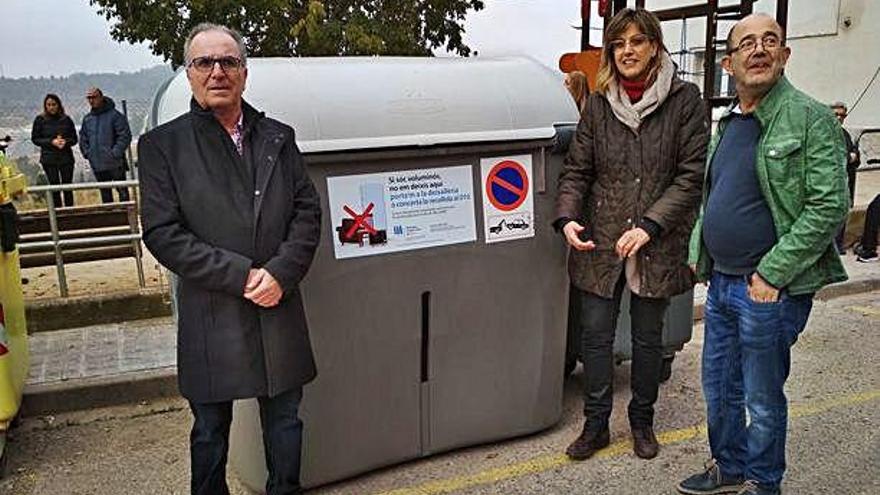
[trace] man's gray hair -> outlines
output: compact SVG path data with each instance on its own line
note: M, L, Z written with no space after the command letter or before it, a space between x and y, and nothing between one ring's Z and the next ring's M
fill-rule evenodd
M217 24L204 22L197 25L189 32L185 41L184 48L184 65L188 65L191 61L190 52L191 45L193 40L198 34L209 31L218 31L226 34L234 40L238 48L239 54L243 65L246 66L247 60L247 50L243 38L240 33L233 29L226 26Z
M829 105L830 109L842 108L845 112L848 110L847 106L844 102L840 101L836 101Z

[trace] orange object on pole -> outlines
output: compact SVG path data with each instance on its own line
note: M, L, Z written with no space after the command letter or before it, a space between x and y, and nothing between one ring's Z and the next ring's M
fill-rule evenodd
M561 56L559 62L559 68L563 73L567 73L578 70L584 73L587 77L590 88L595 88L596 78L600 66L602 50L601 48L590 48L589 50L577 53L567 53Z

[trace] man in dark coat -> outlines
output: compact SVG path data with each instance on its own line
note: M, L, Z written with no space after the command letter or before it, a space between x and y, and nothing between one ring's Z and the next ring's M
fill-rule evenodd
M97 180L101 182L110 181L122 181L126 179L127 163L125 153L131 143L132 137L127 118L115 108L115 103L110 97L105 97L99 88L89 88L86 98L92 110L83 118L79 142L81 153L88 160ZM100 189L103 204L113 202L112 189ZM126 187L117 188L120 201L130 201L129 193Z
M299 477L302 424L297 415L303 386L316 375L299 285L310 265L319 241L320 209L318 194L307 175L290 127L268 118L241 99L247 76L245 47L239 34L223 26L200 24L187 37L184 56L193 96L190 112L143 135L139 142L145 244L160 262L178 276L178 369L181 394L188 399L195 419L191 436L192 494L227 494L225 471L233 399L258 397L269 475L266 489L269 494L300 494Z
M861 157L858 145L854 142L850 133L843 125L848 115L848 109L845 103L837 101L830 105L830 106L842 128L845 141L845 145L847 154L846 161L846 169L847 173L850 202L850 207L854 206L856 179L857 170L861 163ZM846 218L837 233L835 240L836 246L840 255L846 253L845 238L845 233L847 221Z

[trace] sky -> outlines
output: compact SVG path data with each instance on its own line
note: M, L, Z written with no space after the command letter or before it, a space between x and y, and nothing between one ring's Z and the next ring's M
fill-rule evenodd
M152 55L146 43L135 45L116 42L110 36L111 23L97 14L97 7L91 6L87 0L3 0L0 9L0 75L14 78L32 76L64 76L78 72L106 72L133 71L163 63L162 58ZM485 10L470 13L466 22L466 42L482 56L528 55L555 69L561 54L579 49L580 33L571 26L579 25L580 0L485 0Z

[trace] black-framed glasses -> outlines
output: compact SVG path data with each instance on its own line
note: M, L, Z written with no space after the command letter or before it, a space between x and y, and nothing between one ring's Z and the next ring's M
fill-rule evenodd
M621 51L626 48L627 42L634 49L638 50L652 40L649 36L643 34L639 34L633 36L627 40L620 38L610 41L610 46L612 50L616 52Z
M753 36L746 37L735 47L727 52L731 55L738 52L748 55L754 52L757 48L759 41L765 52L779 48L782 44L781 38L773 34L768 34L758 39Z
M244 62L240 59L234 56L214 57L196 57L189 62L188 67L190 67L201 73L210 73L216 64L218 64L224 73L232 73L237 72L244 66Z

